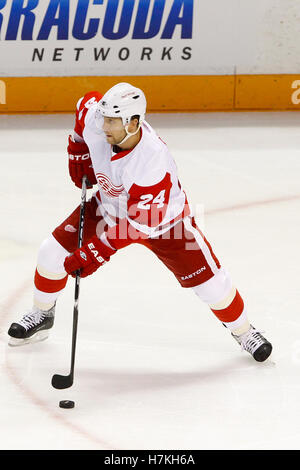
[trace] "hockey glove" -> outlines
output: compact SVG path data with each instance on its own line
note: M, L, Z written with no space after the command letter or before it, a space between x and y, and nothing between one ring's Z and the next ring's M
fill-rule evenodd
M67 273L72 275L72 277L76 277L76 271L81 269L81 277L86 277L91 274L95 272L98 268L110 260L110 256L117 251L111 248L104 243L95 235L84 245L66 258L64 264L65 269Z
M68 145L67 149L69 157L69 172L72 180L78 188L82 188L82 179L85 174L88 180L87 188L92 188L92 185L97 183L97 182L92 165L92 163L89 152L89 149L85 142L77 142L69 135Z

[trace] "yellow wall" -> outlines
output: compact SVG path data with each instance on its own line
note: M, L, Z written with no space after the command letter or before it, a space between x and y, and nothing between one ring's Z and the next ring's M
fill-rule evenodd
M148 99L148 112L164 112L233 111L258 110L300 110L300 76L291 74L279 74L277 75L197 76L140 76L94 77L6 77L0 78L0 113L34 113L73 112L77 99L88 91L97 90L104 92L119 81L127 81L143 89Z

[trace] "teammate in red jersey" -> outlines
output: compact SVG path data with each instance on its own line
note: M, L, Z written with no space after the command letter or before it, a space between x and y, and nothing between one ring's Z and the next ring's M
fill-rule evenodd
M139 243L151 250L174 275L183 288L191 288L231 332L234 339L259 362L266 360L272 352L272 345L249 322L244 302L225 268L219 262L210 245L197 226L184 191L179 181L176 164L168 148L145 119L146 101L144 94L141 90L127 83L119 83L102 95L97 92L90 92L78 101L74 134L69 137L68 151L70 176L75 185L80 188L83 176L87 176L90 187L97 184L97 189L86 204L84 237L82 249L77 249L79 213L79 206L65 219L41 245L38 255L38 260L34 282L34 304L31 311L19 321L12 324L8 332L11 346L44 339L53 325L56 301L66 284L68 275L74 276L76 271L80 269L82 278L91 275L121 249L133 243Z

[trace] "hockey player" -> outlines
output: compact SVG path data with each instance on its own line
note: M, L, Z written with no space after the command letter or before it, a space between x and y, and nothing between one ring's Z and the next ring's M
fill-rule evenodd
M77 250L79 207L61 223L42 244L39 251L34 282L34 304L30 312L9 328L10 344L15 345L44 339L53 325L56 301L66 284L68 275L75 276L76 270L81 270L81 278L90 275L116 255L115 263L118 251L133 243L139 243L151 250L175 276L182 287L193 289L196 295L203 301L230 332L235 340L259 362L265 361L271 353L272 345L249 322L244 302L226 270L219 262L210 245L198 228L191 213L186 195L179 182L176 165L168 148L145 120L146 100L141 90L127 83L119 83L106 92L103 97L97 92L87 93L77 104L74 135L68 138L69 170L73 183L81 188L83 175L87 176L90 187L97 184L97 190L86 204L83 246Z

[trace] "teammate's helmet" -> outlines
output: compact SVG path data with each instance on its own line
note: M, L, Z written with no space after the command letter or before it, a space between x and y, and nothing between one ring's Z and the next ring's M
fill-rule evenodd
M146 99L143 91L135 87L128 83L118 83L106 92L105 94L99 102L97 107L96 118L98 113L105 117L118 117L122 118L124 127L128 125L132 117L138 115L140 118L139 122L141 123L145 119L146 105Z

